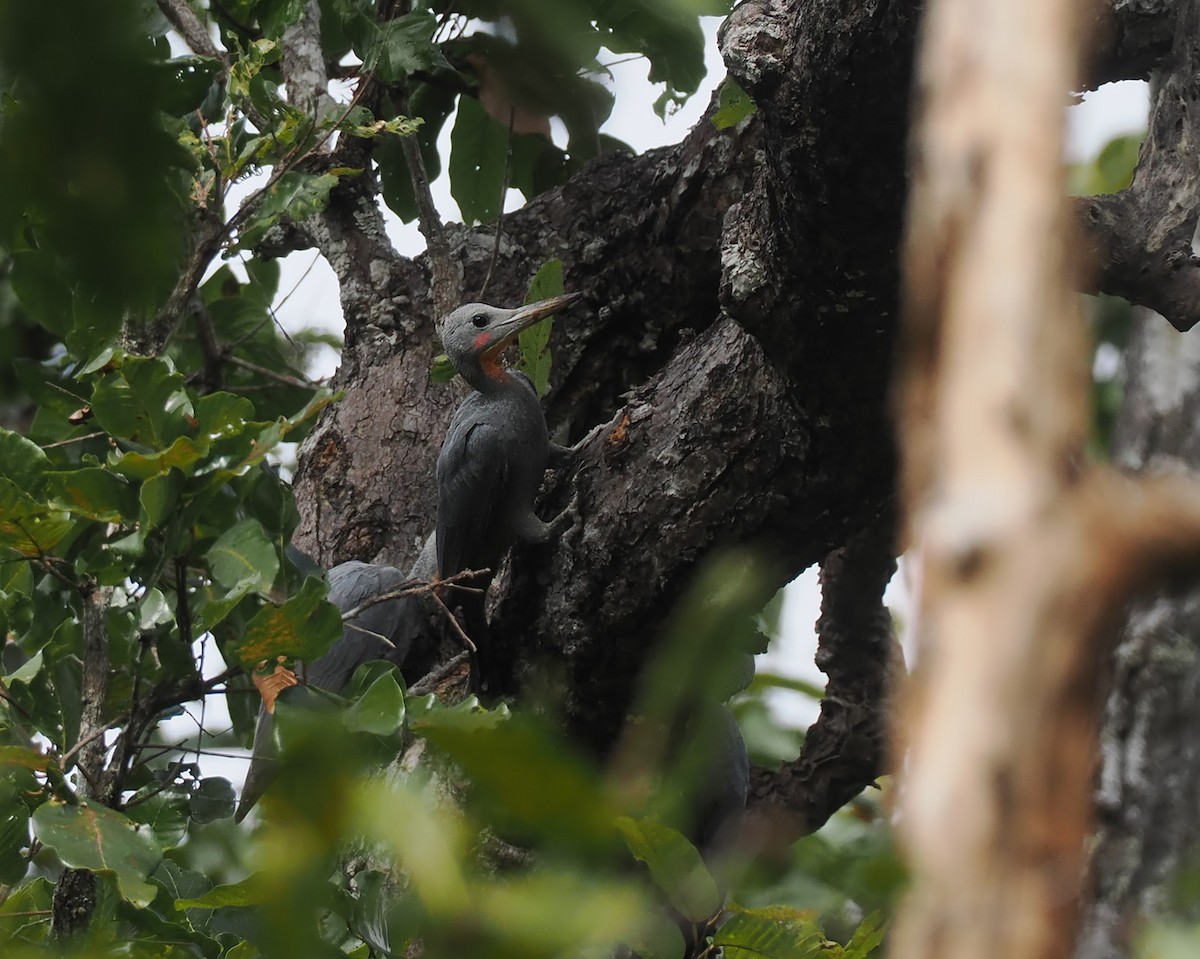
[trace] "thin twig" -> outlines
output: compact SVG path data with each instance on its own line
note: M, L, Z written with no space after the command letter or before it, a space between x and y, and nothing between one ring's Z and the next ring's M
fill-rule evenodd
M185 0L158 0L158 7L183 38L193 52L208 57L224 61L225 57L214 44L206 26Z
M66 439L47 444L41 448L47 450L62 447L76 443L86 441L90 439L102 437L106 435L104 431L97 431L80 436Z
M464 630L450 609L435 591L430 594L434 600L450 621L457 634L471 655L473 660L477 657L478 650L474 643Z
M87 736L79 740L59 758L60 768L65 769L68 762L78 751L90 744L109 730L127 720L130 714L126 712L118 716L96 729Z
M481 593L486 590L465 585L462 581L489 575L492 571L489 567L478 570L464 570L444 579L433 581L414 579L405 580L402 585L393 590L375 595L341 614L343 623L359 615L367 609L386 601L432 592L441 587L448 587L468 592Z
M321 258L321 254L318 251L314 256L311 262L293 286L279 301L275 306L276 309L281 308L291 297L305 280L314 268L316 264Z
M284 373L277 372L231 354L226 354L225 359L235 365L269 378L283 384L308 390L316 389L319 384Z

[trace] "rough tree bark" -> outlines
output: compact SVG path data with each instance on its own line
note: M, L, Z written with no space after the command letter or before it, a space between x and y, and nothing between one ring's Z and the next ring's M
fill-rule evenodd
M748 0L736 8L720 32L726 66L757 103L757 114L734 131L716 132L705 118L680 145L635 157L611 155L594 162L566 185L507 217L497 252L491 230L448 225L443 236L463 298L474 298L496 252L490 301L515 303L534 269L548 257L563 259L568 288L586 292L588 307L556 323L548 419L559 442L573 441L598 424L607 424L585 447L574 480L584 506L583 529L555 545L518 549L495 585L494 635L511 670L505 691L512 691L545 659L564 659L570 721L585 739L602 748L619 728L637 667L698 561L726 543L753 542L775 553L782 581L822 558L877 516L893 494L896 472L887 405L898 302L898 253L907 181L904 158L918 1ZM338 273L347 328L338 385L347 396L326 413L302 451L295 489L303 518L298 542L327 565L355 557L408 565L434 522L433 462L459 389L433 385L427 374L435 351L430 258L403 259L388 245L377 210L377 185L368 173L336 188L326 214L275 240L280 248L317 246ZM1142 73L1164 53L1168 4L1113 1L1104 12L1111 42L1092 70L1095 82ZM546 512L566 502L569 493L563 478L547 495ZM832 797L851 787L849 781L813 784ZM1130 277L1114 274L1106 288L1122 293Z
M705 119L681 145L637 157L605 156L567 185L507 217L489 299L513 303L542 259L563 258L568 288L586 291L590 308L556 323L554 378L546 412L559 440L573 440L598 423L608 423L585 447L576 477L585 515L581 533L551 546L519 549L497 584L493 638L512 667L511 690L546 658L566 659L569 719L586 740L602 748L620 727L637 667L696 564L712 549L737 542L759 543L780 559L781 583L822 557L877 515L893 491L893 455L886 413L904 177L904 90L908 88L918 4L747 3L723 27L722 42L731 70L758 103L758 115L735 131L717 132ZM327 564L352 557L407 562L433 524L433 461L458 392L430 385L427 373L433 352L426 258L411 263L391 255L373 270L359 258L334 261L343 284L348 339L337 384L348 392L305 445L295 488L304 519L301 542ZM491 232L450 227L451 247L462 269L464 298L478 290L492 254ZM324 220L350 224L367 195L340 190ZM544 505L549 512L570 495L561 482ZM880 90L896 95L894 110L878 109ZM847 378L843 364L852 355L857 374Z
M1098 826L1090 866L1093 885L1076 954L1081 959L1121 959L1129 954L1142 921L1171 916L1169 887L1181 868L1194 865L1200 848L1200 819L1196 814L1196 798L1200 791L1200 756L1195 731L1200 725L1200 593L1192 591L1183 595L1158 595L1133 605L1115 652L1112 690L1105 713L1097 794ZM1157 314L1137 310L1135 330L1126 354L1125 402L1115 430L1113 455L1118 465L1136 472L1161 473L1200 472L1200 433L1195 429L1200 408L1200 338L1175 332Z

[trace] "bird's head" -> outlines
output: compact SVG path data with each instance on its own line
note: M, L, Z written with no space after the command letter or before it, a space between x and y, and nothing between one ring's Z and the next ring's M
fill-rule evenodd
M581 293L569 293L512 309L504 309L480 303L471 303L458 307L441 321L440 332L444 349L452 364L469 382L473 382L477 371L494 378L503 376L503 371L499 364L500 355L504 349L521 331L581 298Z

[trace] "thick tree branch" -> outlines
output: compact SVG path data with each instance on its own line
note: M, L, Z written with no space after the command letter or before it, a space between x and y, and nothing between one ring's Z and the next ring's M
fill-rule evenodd
M564 709L578 736L602 751L622 726L638 664L654 644L663 619L687 583L698 559L723 544L748 541L789 560L783 575L819 559L841 532L841 518L804 508L779 509L795 497L795 477L805 472L811 451L808 422L790 396L789 386L755 339L726 317L700 335L674 356L659 376L638 391L610 423L584 445L573 482L559 482L544 512L563 506L574 488L581 504L582 526L552 544L518 549L500 578L490 637L497 661L513 668L510 689L532 680L549 663L564 664ZM811 551L797 557L797 547Z
M283 57L281 66L284 75L290 101L315 121L328 109L335 105L328 93L328 79L320 42L320 9L318 0L306 0L301 18L286 28L282 37Z
M1158 311L1179 330L1189 330L1200 318L1200 261L1193 252L1193 241L1200 218L1200 168L1180 158L1194 158L1200 148L1200 52L1193 43L1200 30L1200 5L1192 0L1179 0L1174 19L1174 47L1156 86L1148 133L1131 186L1117 195L1080 199L1075 209L1094 258L1097 290L1119 295Z
M751 816L768 821L772 844L786 842L820 828L830 816L886 771L886 742L890 717L889 691L903 670L903 657L882 595L896 568L894 540L894 518L890 511L825 559L822 565L822 599L816 664L828 677L818 721L809 728L800 757L777 770L753 769L748 807Z
M1085 81L1088 88L1093 89L1107 82L1129 79L1146 79L1170 54L1174 37L1175 15L1179 0L1107 0L1102 4L1095 4L1096 11L1093 15L1093 34L1097 40L1096 50L1085 65Z
M224 53L215 44L204 21L197 15L186 0L157 0L159 9L185 41L193 52L202 56L223 60L227 59Z

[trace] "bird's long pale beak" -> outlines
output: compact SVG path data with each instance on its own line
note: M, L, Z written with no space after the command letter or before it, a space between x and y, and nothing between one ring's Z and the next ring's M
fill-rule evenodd
M577 292L572 292L542 300L517 308L511 316L494 327L492 332L499 333L497 339L487 346L486 355L493 355L503 349L519 333L532 325L581 299L584 294Z

